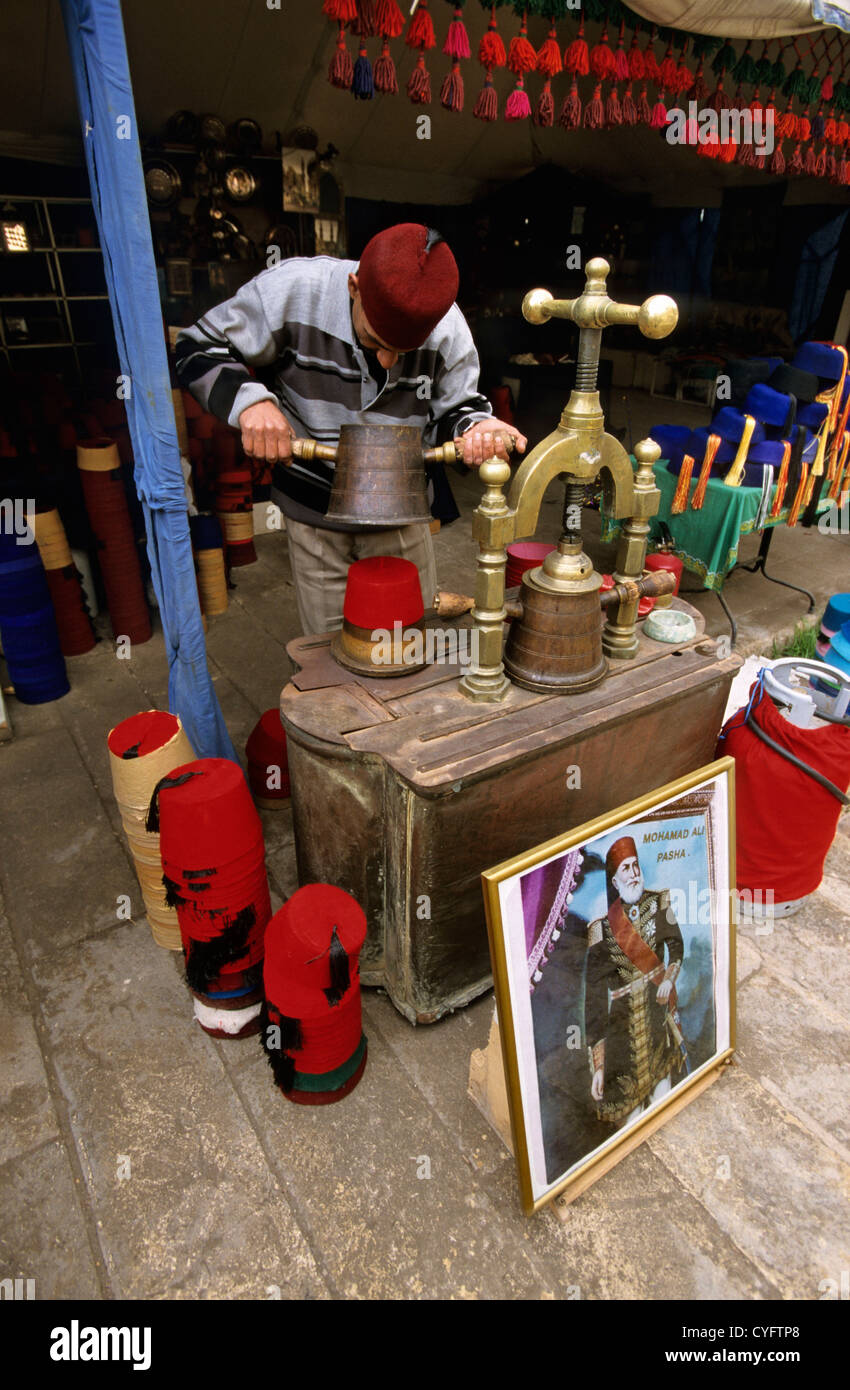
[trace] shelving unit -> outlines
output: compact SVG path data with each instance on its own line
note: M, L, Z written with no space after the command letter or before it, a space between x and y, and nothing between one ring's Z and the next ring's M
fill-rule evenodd
M1 260L5 263L24 263L33 257L44 256L49 288L36 293L0 294L0 348L10 368L14 366L14 354L28 351L65 349L72 353L77 374L81 374L80 349L99 346L99 339L77 335L71 306L75 304L109 302L105 288L97 293L77 293L67 287L67 270L62 270L65 256L103 256L99 246L62 245L51 208L76 206L91 209L91 199L83 197L42 197L34 195L0 195L0 209L7 205L13 206L18 216L22 208L32 208L34 215L26 220L31 239L36 225L46 244L33 246L29 250L4 253ZM66 336L49 341L14 342L9 340L6 322L10 306L54 302L58 307L58 317Z

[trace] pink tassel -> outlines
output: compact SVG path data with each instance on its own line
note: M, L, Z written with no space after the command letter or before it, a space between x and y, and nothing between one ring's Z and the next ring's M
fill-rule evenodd
M646 85L644 86L638 99L637 108L639 120L649 126L652 119L652 112L648 102Z
M491 71L487 69L484 85L473 108L473 116L486 122L496 121L498 114L498 99L496 91L492 83Z
M558 120L560 126L568 130L575 130L581 125L582 113L582 106L578 91L575 77L573 77L570 91L563 101Z
M632 87L630 82L625 91L622 102L622 116L623 124L629 126L634 126L638 120L638 115L632 94Z
M602 128L604 124L604 109L601 97L601 83L597 83L590 101L585 108L583 123L585 128L594 129Z
M781 141L776 144L773 154L770 166L770 173L779 176L785 175L786 170L786 162L782 150Z
M534 121L536 125L543 127L552 127L554 123L554 101L551 91L551 79L547 77L534 114Z
M817 172L817 163L814 148L810 145L806 152L803 162L803 171L806 175L815 176Z
M459 64L456 59L452 64L451 71L445 78L442 85L440 96L441 104L448 110L455 112L462 112L464 101L464 88L463 79L460 72Z
M788 172L794 174L802 174L804 171L804 163L800 144L796 143L791 159L788 165Z
M623 124L623 116L622 109L617 90L616 84L612 83L605 106L605 120L608 127L615 126Z
M823 178L828 176L828 158L826 146L823 146L815 161L815 176Z
M531 108L528 96L524 89L524 83L521 75L517 81L517 85L508 98L505 109L505 119L509 121L526 119L531 116Z
M420 52L416 65L411 73L407 85L407 93L412 103L417 104L430 104L432 99L431 92L430 75L425 64L424 53Z
M752 143L746 142L739 147L737 158L737 163L744 167L754 168L756 164L756 157L754 147Z
M335 53L329 68L328 79L331 85L342 90L350 90L353 82L353 61L347 49L345 39L345 24L340 21Z
M468 35L463 19L462 9L458 6L454 12L454 17L450 25L442 52L456 60L469 58L471 53Z
M388 39L384 36L381 53L374 65L374 86L377 91L386 94L396 94L398 90L397 74L394 61L389 51Z

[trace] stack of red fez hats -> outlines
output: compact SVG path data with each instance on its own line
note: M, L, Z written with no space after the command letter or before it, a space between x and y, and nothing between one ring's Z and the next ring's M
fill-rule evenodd
M152 797L146 828L153 833L159 830L166 901L176 907L185 957L187 982L195 998L195 1016L207 1032L220 1037L241 1037L257 1031L262 993L263 939L271 914L261 824L240 767L226 759L202 759L177 767L158 782Z
M273 707L263 714L249 737L246 746L249 783L256 803L264 809L276 809L290 797L290 790L286 737L282 727L279 708Z
M117 448L110 438L100 437L77 444L77 459L88 516L98 544L98 556L114 637L128 637L132 643L143 643L151 637L151 628L138 554L123 484Z
M252 474L249 468L231 468L218 474L216 485L216 510L223 529L228 563L233 567L254 563L257 558L253 540Z
M274 916L267 929L264 974L265 1000L261 1039L277 1083L288 1099L304 1105L331 1104L347 1095L358 1083L366 1065L367 1044L362 1028L359 970L359 954L365 940L367 926L365 914L353 897L341 889L323 884L308 884L299 889Z
M376 637L376 632L389 633L392 639L401 631L420 626L425 614L418 571L414 563L401 557L377 556L356 561L349 567L344 601L342 630L334 634L331 644L332 654L340 664L359 673L380 676L404 674L420 669L424 663L412 664L403 661L402 642L394 642L391 651L392 661L385 660L384 639Z
M45 572L32 532L28 530L24 536L10 534L0 525L0 640L17 698L23 703L35 704L49 702L66 694L70 689Z
M52 601L63 655L70 656L82 654L92 649L96 640L80 577L73 560L61 518L56 508L37 511L30 519L44 567Z

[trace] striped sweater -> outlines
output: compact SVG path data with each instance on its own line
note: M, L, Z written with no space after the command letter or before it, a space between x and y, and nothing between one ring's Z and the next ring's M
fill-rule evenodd
M403 353L387 373L358 342L352 325L348 275L357 271L357 262L321 257L289 259L263 272L177 337L176 376L203 407L236 428L242 410L262 400L277 402L299 436L335 444L342 424L410 424L422 429L427 443L442 443L492 414L492 406L478 391L479 362L468 325L455 303L420 348ZM334 465L294 458L289 466L274 466L274 494L287 516L324 526Z

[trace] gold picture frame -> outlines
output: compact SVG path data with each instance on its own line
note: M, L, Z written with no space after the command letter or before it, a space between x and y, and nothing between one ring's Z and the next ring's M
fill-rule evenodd
M727 756L483 872L482 879L514 1149L524 1210L529 1215L557 1197L560 1204L573 1200L722 1073L735 1048L735 869L734 760Z

